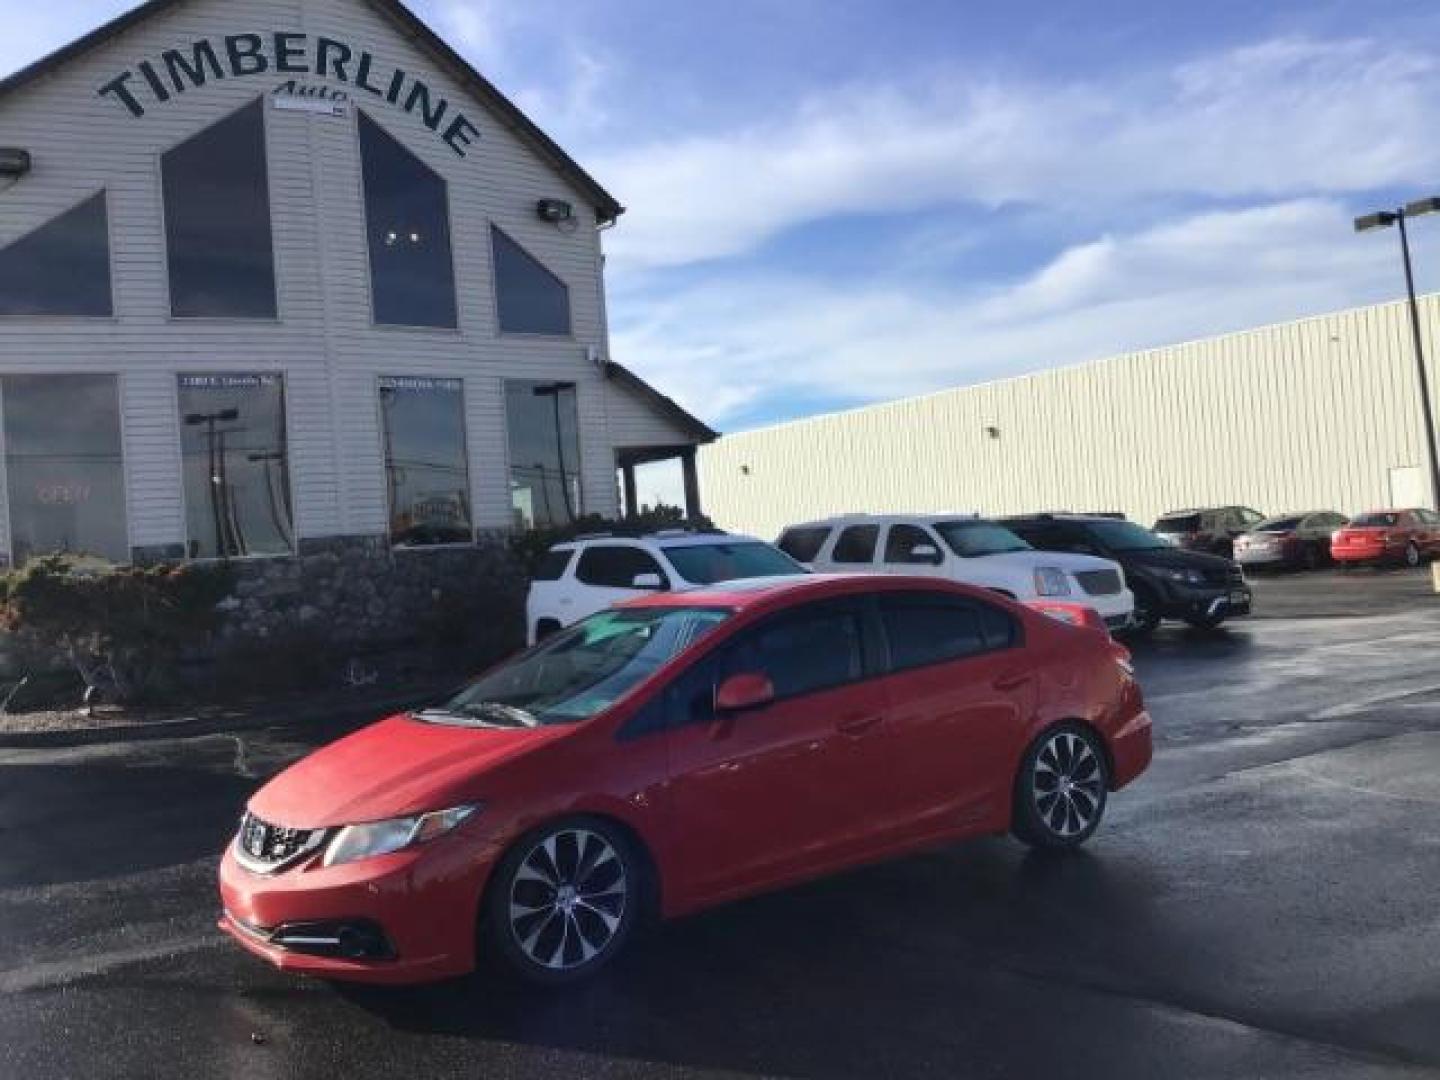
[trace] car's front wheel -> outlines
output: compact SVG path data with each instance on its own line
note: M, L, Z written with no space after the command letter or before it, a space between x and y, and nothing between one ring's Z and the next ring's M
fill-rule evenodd
M1415 542L1412 541L1407 544L1404 554L1404 562L1407 567L1414 568L1420 565L1422 560L1419 548Z
M1024 757L1015 785L1012 830L1017 839L1033 847L1053 849L1074 848L1085 842L1097 828L1105 810L1108 790L1108 772L1103 748L1094 732L1075 724L1066 724L1047 730L1031 746Z
M620 952L641 915L643 869L630 841L619 829L601 820L578 818L551 824L528 835L501 860L488 893L485 916L486 938L511 971L527 980L551 985L582 980L593 974Z

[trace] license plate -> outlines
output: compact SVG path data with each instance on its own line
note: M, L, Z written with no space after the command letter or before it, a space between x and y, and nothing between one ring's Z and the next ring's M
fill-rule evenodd
M1249 602L1250 596L1248 592L1236 590L1231 592L1229 601L1233 604L1245 604Z

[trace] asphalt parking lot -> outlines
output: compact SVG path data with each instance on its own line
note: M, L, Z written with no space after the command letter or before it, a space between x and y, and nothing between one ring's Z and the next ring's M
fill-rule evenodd
M1259 580L1256 617L1212 635L1167 627L1136 656L1157 727L1157 761L1143 780L1115 798L1097 839L1077 857L1040 857L1005 839L984 840L728 907L659 929L595 983L566 993L517 991L484 976L418 990L350 990L282 975L248 957L215 930L214 866L247 794L267 776L338 730L322 725L73 748L0 752L0 1077L543 1076L1389 1077L1440 1073L1440 823L1440 601L1419 572L1324 573Z

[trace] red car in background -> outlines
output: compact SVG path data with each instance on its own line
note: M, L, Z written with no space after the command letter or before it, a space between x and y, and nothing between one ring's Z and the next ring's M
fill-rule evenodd
M1366 562L1396 562L1412 567L1418 566L1426 559L1440 556L1440 515L1422 508L1371 511L1354 517L1347 525L1335 532L1331 544L1331 557L1343 567Z
M282 968L338 979L407 983L464 973L485 956L536 982L559 983L586 977L618 953L643 915L674 916L852 866L970 837L1009 831L1035 847L1072 849L1096 831L1110 793L1138 777L1151 759L1151 724L1125 654L1100 630L1070 625L979 589L928 578L843 576L769 579L652 596L590 617L486 674L443 705L389 718L311 754L255 794L220 867L221 927L247 949Z

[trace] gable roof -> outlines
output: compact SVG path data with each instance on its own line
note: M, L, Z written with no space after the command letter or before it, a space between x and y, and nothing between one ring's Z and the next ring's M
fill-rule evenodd
M591 199L599 219L606 223L616 221L625 208L522 111L399 0L364 0L448 65L468 89L497 116L501 123ZM0 98L27 85L137 25L186 1L185 0L146 0L133 9L11 75L0 80Z
M719 438L719 433L700 420L624 365L612 360L605 362L603 370L606 378L610 379L634 392L661 415L673 423L691 439L698 444L712 443Z

